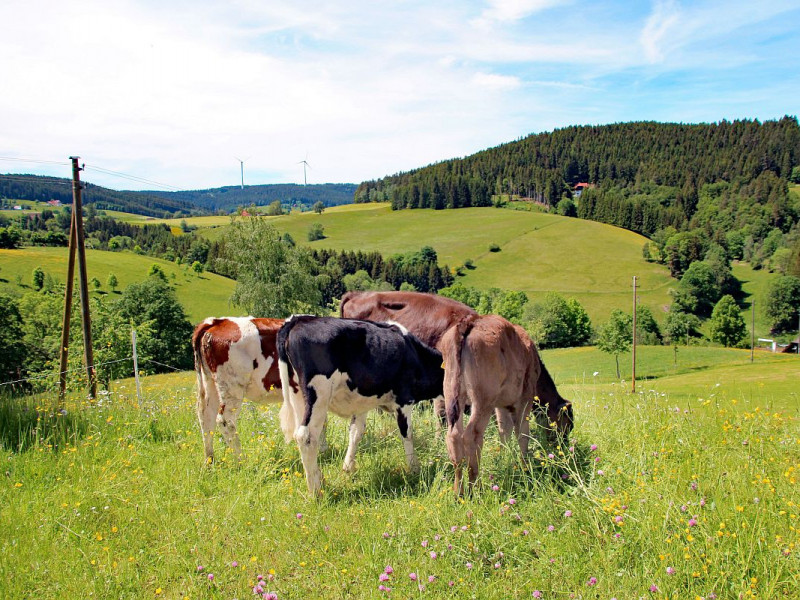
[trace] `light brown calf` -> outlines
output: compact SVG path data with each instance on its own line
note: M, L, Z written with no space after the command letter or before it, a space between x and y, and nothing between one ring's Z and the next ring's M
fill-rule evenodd
M446 437L448 452L455 468L454 490L458 495L461 491L461 470L467 463L469 484L474 484L477 478L485 430L493 412L497 411L501 437L507 439L513 429L524 455L527 451L529 432L528 416L535 403L542 403L551 422L555 422L557 430L562 436L567 436L572 427L572 405L557 395L549 400L535 398L537 384L543 369L534 345L523 329L496 315L477 316L469 314L445 333L439 345L445 365L444 391L448 431ZM466 427L462 424L466 404L471 404L472 412Z

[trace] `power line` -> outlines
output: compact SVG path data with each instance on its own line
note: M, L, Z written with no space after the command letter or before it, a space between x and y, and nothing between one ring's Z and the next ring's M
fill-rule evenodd
M68 166L70 164L65 161L56 161L37 159L20 158L12 157L6 157L0 156L0 161L22 162L38 164L51 164Z
M180 188L170 185L125 173L90 165L84 165L85 170L89 171L91 170L125 179L141 183L158 186L167 189L175 191L179 191Z
M159 187L173 191L180 191L181 188L160 182L122 172L91 165L84 165L85 170L90 170L139 183L142 183ZM17 162L37 164L47 164L69 166L70 163L63 161L58 161L0 156L0 161ZM0 175L5 178L9 178L12 176ZM71 181L64 182L71 185ZM46 177L54 177L52 176L43 176Z

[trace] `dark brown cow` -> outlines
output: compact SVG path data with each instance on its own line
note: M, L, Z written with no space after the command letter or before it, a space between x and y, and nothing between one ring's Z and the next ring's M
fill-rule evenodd
M469 484L476 482L485 430L493 412L497 412L502 434L504 422L507 438L509 425L514 429L523 454L527 452L529 436L529 415L536 400L546 408L547 418L555 427L555 431L565 438L572 428L572 405L559 397L546 400L535 398L537 381L541 381L543 368L533 343L523 329L496 315L475 316L467 315L445 333L440 342L445 368L444 391L448 429L446 440L449 454L455 468L454 490L458 494L461 490L461 470L467 463ZM466 404L471 404L471 415L465 428L462 420Z
M440 342L446 331L465 317L479 315L476 311L466 305L446 297L415 292L348 292L342 298L340 309L342 317L356 319L379 321L393 321L401 324L426 344L441 351ZM559 393L552 378L542 362L534 345L533 352L539 366L534 395L542 406L557 406L566 402ZM512 421L504 411L498 410L497 415L501 439L507 440L511 432ZM443 425L445 422L444 400L439 399L433 403ZM531 341L520 327L519 332L524 335L523 344Z
M206 461L213 461L213 433L216 422L220 427L224 441L238 457L242 452L236 428L236 423L244 397L258 403L277 403L282 401L281 393L272 393L275 388L281 388L276 348L276 336L285 320L281 319L242 317L238 318L208 318L197 326L192 337L197 378L197 412L204 441Z

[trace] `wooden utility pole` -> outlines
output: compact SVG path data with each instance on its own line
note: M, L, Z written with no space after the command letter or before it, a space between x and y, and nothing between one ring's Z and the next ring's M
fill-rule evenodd
M68 362L69 328L74 272L74 265L76 250L78 261L85 363L86 365L89 397L93 399L96 395L96 379L94 369L88 289L88 283L83 229L80 173L81 169L78 164L79 157L69 157L72 162L73 182L73 196L72 217L70 231L70 244L63 327L60 363L60 376L59 403L63 402L66 385L66 374Z
M60 350L59 389L59 405L62 405L64 401L67 381L68 357L68 350L70 327L71 307L73 290L76 237L74 211L74 204L71 217L68 259L68 270L65 293L65 297Z
M632 354L632 388L631 392L635 394L636 372L636 336L637 314L637 297L636 293L637 285L637 277L633 275L633 309Z
M755 362L754 361L754 353L755 331L754 321L755 317L755 298L752 299L751 306L751 363Z

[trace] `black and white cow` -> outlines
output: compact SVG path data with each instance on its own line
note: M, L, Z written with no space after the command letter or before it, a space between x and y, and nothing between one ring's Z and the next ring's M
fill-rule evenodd
M299 447L309 490L314 496L320 492L322 475L317 462L319 440L328 411L350 419L349 444L343 467L345 471L354 471L356 448L364 432L367 412L376 408L395 413L410 470L416 470L418 466L412 443L411 408L413 404L442 395L444 374L441 353L427 346L399 325L356 320L302 315L290 317L280 329L277 340L279 367L284 399L280 415L281 426L286 437L293 435Z

